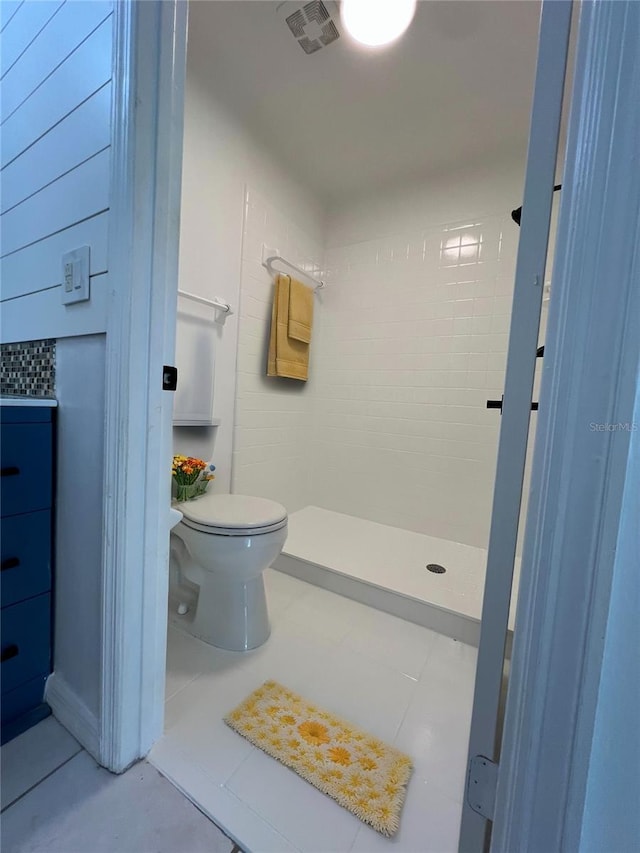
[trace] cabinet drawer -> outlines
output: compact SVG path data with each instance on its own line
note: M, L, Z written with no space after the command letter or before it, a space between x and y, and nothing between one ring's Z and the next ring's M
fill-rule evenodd
M30 423L12 424L3 423L1 431L0 462L1 466L0 495L2 516L21 514L50 507L52 503L52 429L50 423Z
M7 730L7 724L41 705L43 700L47 677L47 674L41 674L16 688L3 694L2 699L1 721L3 726L2 744L14 733Z
M49 592L36 597L2 609L1 640L1 682L3 695L41 674L50 673L51 615L51 597Z
M0 583L1 606L5 607L48 591L51 587L51 509L21 515L5 517L0 520L0 564L1 568Z

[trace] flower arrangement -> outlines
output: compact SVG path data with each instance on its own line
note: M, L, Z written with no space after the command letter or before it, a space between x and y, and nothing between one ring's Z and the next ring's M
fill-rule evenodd
M179 455L174 455L172 469L172 476L176 486L176 501L184 501L193 499L204 494L209 484L215 477L214 473L215 467L198 458Z

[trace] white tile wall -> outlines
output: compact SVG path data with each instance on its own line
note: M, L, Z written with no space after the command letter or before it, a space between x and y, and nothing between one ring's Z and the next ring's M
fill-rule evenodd
M508 215L475 217L328 249L326 256L328 286L323 298L317 396L315 463L313 473L313 503L326 508L474 545L486 546L491 505L499 423L498 411L485 409L488 398L499 398L502 392L518 231Z
M232 490L278 499L292 512L309 504L483 548L487 546L500 422L499 411L486 409L486 401L502 395L519 230L508 215L520 198L520 174L514 169L498 184L482 175L471 185L467 202L463 193L453 193L454 203L440 189L395 196L387 207L381 202L332 214L325 241L316 219L290 216L284 199L247 189L244 220ZM307 384L265 377L273 282L261 264L264 244L307 268L324 274L329 286L317 296L310 379ZM437 225L439 210L457 216Z
M306 382L265 376L274 279L262 265L263 244L310 272L320 273L323 251L322 235L313 221L302 223L293 219L286 205L265 197L250 186L246 191L242 259L237 388L234 441L232 491L267 497L280 502L291 512L306 506L312 499L310 484L312 452L314 394L316 390L320 355L318 350L322 310L317 310L311 348L310 379Z

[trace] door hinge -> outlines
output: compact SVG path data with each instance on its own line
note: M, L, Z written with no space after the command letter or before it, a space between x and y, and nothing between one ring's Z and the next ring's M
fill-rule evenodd
M476 756L470 759L467 780L466 792L467 802L470 808L488 820L493 820L498 776L498 764L483 756Z

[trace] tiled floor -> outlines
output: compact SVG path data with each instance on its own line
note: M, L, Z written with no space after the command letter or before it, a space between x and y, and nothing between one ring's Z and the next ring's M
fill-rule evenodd
M101 768L52 717L2 747L2 779L3 809L1 823L2 853L132 853L231 853L234 844L152 767L146 762L140 762L122 775L116 776Z
M247 850L259 853L298 851L305 853L340 853L351 850L366 853L392 849L406 853L455 853L457 845L477 649L269 569L266 575L273 629L270 639L262 648L244 655L214 649L172 627L169 636L165 735L152 751L150 760ZM341 807L226 727L221 718L253 689L271 677L411 754L415 764L399 832L392 841L377 834Z

